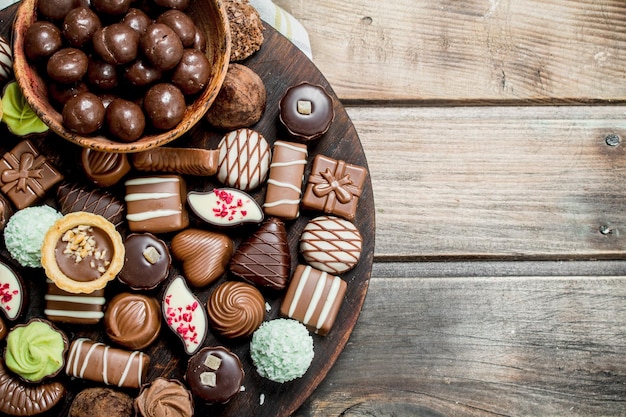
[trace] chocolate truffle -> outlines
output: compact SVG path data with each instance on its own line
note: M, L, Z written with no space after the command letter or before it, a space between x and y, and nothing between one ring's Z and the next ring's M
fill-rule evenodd
M97 30L94 35L92 40L94 49L99 56L105 61L111 64L117 65L129 63L137 57L139 41L139 34L129 26L122 23L116 23L103 27Z
M164 71L172 69L177 65L181 58L183 53L183 45L180 39L174 30L165 24L159 23L154 23L147 28L145 33L141 36L140 43L141 50L154 67Z
M244 372L239 357L224 347L219 346L217 347L205 347L189 359L185 379L194 396L208 404L222 404L227 402L238 393L240 392L244 376Z
M155 3L160 6L163 7L181 10L186 10L189 5L191 1L192 0L154 0Z
M28 59L35 61L48 58L62 47L62 37L60 29L51 22L43 21L37 21L28 27L24 36L24 51Z
M47 74L55 81L67 84L77 82L84 76L87 71L89 59L83 51L75 48L63 48L54 53L49 59L47 63Z
M243 2L238 0L229 0L225 2L225 7L230 27L231 39L231 46L230 61L235 62L242 61L250 56L260 49L264 41L262 21L257 10L247 2Z
M90 42L94 34L101 26L101 21L94 11L87 7L77 7L69 12L63 21L62 30L63 35L70 45L78 48L83 46Z
M279 117L281 122L293 137L303 142L307 142L318 138L328 131L334 117L333 99L328 94L322 86L304 82L298 85L289 88L279 102L279 106L280 112Z
M115 88L118 84L118 79L116 66L106 62L93 56L89 61L86 77L90 85L100 90L109 90Z
M260 291L253 286L247 283L238 281L226 281L217 287L211 294L207 304L207 310L210 323L213 329L224 337L232 339L250 336L261 324L265 317L265 300Z
M192 95L201 92L206 86L209 81L211 73L211 65L207 57L200 51L193 49L185 49L180 61L174 70L171 79L172 83L176 86L186 95Z
M206 120L214 127L224 130L233 130L251 126L259 121L265 111L267 96L265 86L262 80L253 70L246 66L234 63L229 65L226 75L220 90L214 102L206 113Z
M68 417L130 417L134 416L133 409L133 400L128 394L105 387L94 387L85 389L79 392L75 397L70 407Z
M111 15L120 15L125 13L129 10L132 0L91 0L93 8L100 13Z
M171 256L168 248L164 241L149 233L133 233L126 237L124 244L126 249L125 260L124 265L118 276L119 280L135 290L148 290L156 288L159 284L167 278L171 262Z
M144 87L159 81L163 75L162 71L154 67L148 62L140 58L124 69L124 77L133 87Z
M75 0L41 0L37 2L37 10L40 15L47 18L51 20L61 20L74 8L75 4Z
M165 12L157 18L156 22L165 24L174 30L174 31L179 37L184 47L188 48L193 46L196 33L196 27L192 19L185 13L179 10L173 9Z
M148 26L152 23L152 19L145 13L141 10L136 8L130 8L124 17L120 22L129 26L133 29L140 35L144 34Z
M109 301L104 317L104 323L106 332L109 338L115 343L132 350L142 350L154 342L158 336L161 326L161 318L160 303L154 298L143 294L123 293L119 293Z
M82 81L79 82L71 84L67 84L55 82L51 82L48 86L48 95L52 103L58 107L62 108L67 102L71 98L81 93L89 92L88 86Z
M145 117L143 112L139 106L133 102L120 98L116 98L107 107L105 116L107 128L112 135L124 142L133 142L141 137L145 128Z
M138 417L193 417L194 413L194 404L192 395L181 381L173 379L169 380L161 377L158 377L148 385L144 386L139 395L134 402L135 410Z
M186 108L185 98L181 90L169 83L159 83L149 89L145 95L143 104L147 117L155 128L163 130L171 129L177 125L183 119Z
M90 134L96 131L101 127L104 120L105 110L100 98L94 94L89 92L85 92L71 98L64 105L62 114L64 126L70 130L79 134Z

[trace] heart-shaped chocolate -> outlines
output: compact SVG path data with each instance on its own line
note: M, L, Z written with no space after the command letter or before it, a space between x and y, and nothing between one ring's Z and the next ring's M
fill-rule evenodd
M171 247L174 258L182 263L182 268L186 279L189 284L195 287L203 287L213 282L224 274L229 261L233 253L234 244L231 238L224 234L205 230L190 228L178 233L171 241Z

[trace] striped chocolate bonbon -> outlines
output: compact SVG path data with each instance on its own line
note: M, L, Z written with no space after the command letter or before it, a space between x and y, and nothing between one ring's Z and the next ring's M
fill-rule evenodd
M279 217L287 220L296 219L299 215L299 209L302 193L302 186L304 170L307 163L307 157L308 153L306 145L282 141L276 141L274 145L272 160L270 166L268 182L265 201L263 208L266 215Z

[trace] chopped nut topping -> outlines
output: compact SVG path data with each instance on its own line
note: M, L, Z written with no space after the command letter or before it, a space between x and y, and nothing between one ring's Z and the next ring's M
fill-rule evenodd
M298 100L297 103L297 111L299 114L306 115L310 115L312 112L312 102L307 100Z
M209 369L216 370L221 366L221 359L213 355L208 355L204 361L204 365L208 367Z
M200 380L203 385L211 387L215 387L216 385L216 374L213 372L203 372L200 376Z
M160 259L160 255L155 247L151 246L148 246L142 253L144 257L149 263L154 265Z
M80 263L84 258L93 257L89 262L90 267L98 270L99 273L104 273L111 261L105 258L106 253L106 249L100 250L96 247L97 242L93 234L93 227L86 225L79 225L70 230L66 231L60 240L67 243L63 253L74 258L74 263Z

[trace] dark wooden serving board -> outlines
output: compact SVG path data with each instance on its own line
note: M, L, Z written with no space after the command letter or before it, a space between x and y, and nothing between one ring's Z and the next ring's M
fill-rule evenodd
M244 382L245 389L226 405L207 406L196 402L196 415L229 416L260 416L277 417L291 415L307 398L324 378L341 353L356 323L367 292L374 252L375 216L371 180L367 177L354 222L363 237L362 256L356 268L341 277L348 283L347 292L336 322L329 335L324 337L313 335L315 356L312 365L304 377L285 384L274 383L259 376L251 363L248 340L235 343L209 335L204 345L225 345L241 358L246 375ZM309 162L304 177L310 173L312 157L318 153L367 168L367 162L356 131L346 112L324 77L309 59L285 38L266 24L265 42L261 50L243 63L261 75L267 90L267 109L261 121L252 128L261 132L272 144L276 139L290 140L278 121L278 101L288 87L306 81L324 86L333 97L336 115L328 133L309 148ZM176 336L164 325L157 343L144 350L151 358L148 382L159 376L182 379L188 358ZM46 137L33 139L41 151L71 180L82 183L84 176L77 163L80 148L51 134ZM21 274L30 290L29 310L20 322L32 317L43 317L45 285L43 270L22 268L10 259L2 240L1 256ZM205 122L201 122L188 134L169 146L189 146L215 149L224 132L213 131ZM307 222L322 213L304 212L298 220L287 223L293 269L300 260L297 250L299 237ZM61 404L44 416L66 416L76 391L99 384L69 378L62 373L57 378L68 385L70 393ZM70 339L85 336L109 343L101 325L91 326L59 325L67 334ZM0 34L11 39L11 27L17 5L0 11ZM213 178L205 179L186 177L189 190L209 190L220 185ZM0 128L0 150L3 152L13 147L21 139L12 136L3 124ZM272 308L267 315L266 320L277 318L282 295L266 293L266 299ZM226 231L238 243L255 229L248 227ZM120 291L129 290L114 280L107 288L107 298ZM206 301L214 285L195 292L202 301ZM265 192L265 186L252 194L257 201L262 202ZM109 191L123 197L123 189L118 184ZM178 264L174 263L170 273L170 278L179 273ZM192 226L209 228L196 219L192 216ZM52 194L46 203L56 207ZM161 238L169 242L171 235L165 235ZM138 392L130 390L129 394L134 397ZM219 282L229 278L223 276ZM264 404L259 403L263 395ZM158 296L156 289L152 294Z

